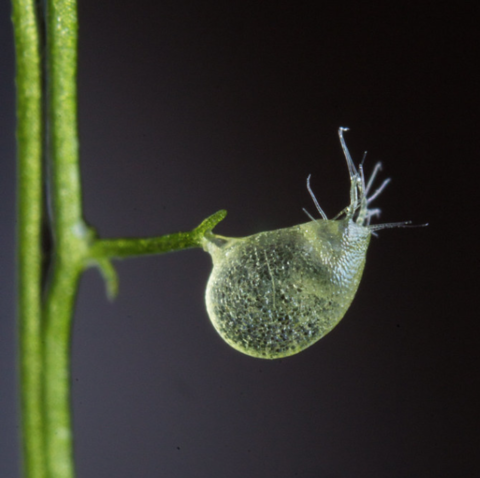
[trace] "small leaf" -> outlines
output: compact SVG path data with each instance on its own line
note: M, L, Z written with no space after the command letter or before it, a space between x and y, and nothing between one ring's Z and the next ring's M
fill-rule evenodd
M100 259L95 259L95 264L99 269L106 283L106 289L109 300L113 301L116 297L118 293L119 283L118 276L116 271L110 260L106 258L102 258Z

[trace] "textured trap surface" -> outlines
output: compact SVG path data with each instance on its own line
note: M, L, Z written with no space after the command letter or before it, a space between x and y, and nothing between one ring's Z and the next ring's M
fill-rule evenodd
M294 354L311 345L330 331L342 318L354 297L363 270L370 234L368 229L346 221L319 220L290 228L261 233L242 239L228 239L214 236L205 247L213 257L214 267L207 286L206 299L208 313L217 331L233 347L249 355L265 358L278 358Z

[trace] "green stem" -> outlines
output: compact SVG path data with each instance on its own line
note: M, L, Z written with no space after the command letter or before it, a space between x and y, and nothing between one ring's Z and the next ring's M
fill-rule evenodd
M200 225L190 232L181 232L157 237L145 238L97 239L93 241L89 253L89 263L93 263L99 267L106 282L108 295L111 299L116 296L118 289L118 281L116 273L110 261L112 259L121 259L144 255L160 254L195 247L203 247L203 239L227 214L225 210L220 210L203 221Z
M143 255L160 254L172 251L196 247L202 247L202 240L205 234L213 229L213 227L226 217L226 210L220 210L205 220L196 228L189 232L181 232L158 237L146 238L134 238L128 239L124 238L114 239L99 239L95 241L90 251L91 258L114 258L118 259Z
M20 355L23 441L26 478L74 478L74 467L70 404L70 351L72 318L79 277L84 268L93 263L98 265L104 274L111 296L116 292L116 275L109 259L161 253L193 247L202 247L202 239L227 213L220 211L208 218L192 231L145 239L97 239L93 231L83 222L78 150L76 73L77 69L77 14L75 0L48 0L46 33L47 43L48 128L50 173L49 188L52 210L51 224L54 243L49 265L50 272L42 306L41 247L42 193L42 121L41 98L42 88L38 30L34 0L12 0L17 60L17 82L19 181L18 213L19 217L19 287Z
M12 0L13 12L12 17L14 26L16 58L18 171L18 250L19 338L19 355L21 382L20 390L22 415L22 438L24 461L24 473L26 478L45 478L45 454L43 436L42 396L41 392L42 380L41 303L41 230L42 208L42 149L41 64L39 52L39 33L34 0Z
M47 463L49 478L74 478L70 402L70 340L73 309L78 279L85 263L90 234L82 219L81 189L78 156L76 75L77 71L77 8L75 0L48 0L47 11L47 77L49 101L48 121L49 127L51 174L52 221L55 251L45 309L45 348L44 357L45 375L44 390L46 429Z
M75 296L81 268L74 264L57 264L56 270L48 298L45 314L48 321L45 336L45 405L47 454L49 478L74 478L74 469L70 405L70 348L71 322Z

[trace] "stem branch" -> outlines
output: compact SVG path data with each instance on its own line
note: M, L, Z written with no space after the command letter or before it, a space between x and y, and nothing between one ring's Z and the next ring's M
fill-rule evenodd
M193 247L202 247L202 240L227 213L222 210L209 217L193 230L154 238L132 239L99 239L83 221L77 128L77 0L47 0L46 25L46 77L48 101L49 188L47 192L52 210L53 251L49 259L49 279L42 298L42 254L41 231L43 197L42 192L42 72L40 56L40 41L35 0L12 0L17 63L18 159L19 318L22 421L25 478L74 478L73 441L70 405L70 350L72 317L79 278L84 268L93 263L100 267L106 279L110 295L116 292L116 274L109 260L147 254L156 254Z
M143 255L161 254L172 251L196 247L202 247L202 239L207 231L211 231L215 225L225 218L226 214L226 210L220 210L205 220L196 228L189 232L181 232L157 237L145 238L97 239L89 252L92 258L114 258L118 259Z

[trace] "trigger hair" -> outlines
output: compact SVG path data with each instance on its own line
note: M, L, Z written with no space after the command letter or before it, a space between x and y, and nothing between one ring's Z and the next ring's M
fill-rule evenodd
M311 174L307 177L307 189L318 211L324 220L328 220L328 217L320 206L311 188L310 184Z

